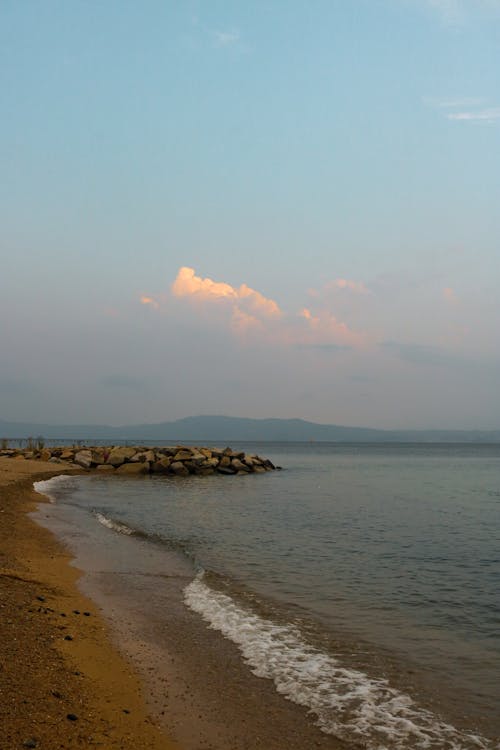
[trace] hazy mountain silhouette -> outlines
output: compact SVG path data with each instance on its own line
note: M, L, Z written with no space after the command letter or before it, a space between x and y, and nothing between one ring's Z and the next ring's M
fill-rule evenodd
M192 416L170 422L113 427L104 425L54 425L31 423L19 423L0 420L0 438L12 439L42 436L47 439L76 440L88 441L95 440L121 440L148 442L163 441L181 442L186 441L212 442L277 441L293 441L306 442L313 441L344 442L500 442L500 430L489 431L475 430L388 430L314 423L300 419L255 419L221 416Z

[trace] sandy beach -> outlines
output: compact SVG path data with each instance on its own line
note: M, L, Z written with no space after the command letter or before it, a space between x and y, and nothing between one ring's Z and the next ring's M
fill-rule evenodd
M0 619L0 717L2 750L26 747L52 748L95 747L131 749L236 750L301 750L308 747L343 748L347 745L319 730L303 708L284 699L275 690L271 681L256 678L242 661L237 647L207 628L203 620L183 606L178 593L166 585L161 611L170 611L167 620L156 621L154 611L131 614L128 606L134 578L129 576L122 590L115 576L109 591L96 586L74 566L73 557L49 530L33 520L31 513L42 523L51 508L33 488L33 482L62 473L52 464L31 460L0 458L0 578L2 615ZM125 541L118 534L115 542Z
M48 531L35 524L26 514L42 499L33 490L33 481L55 475L54 465L37 461L0 459L0 585L1 589L0 644L0 745L3 750L26 747L52 748L97 747L131 749L170 750L176 747L150 719L142 696L140 679L112 645L107 625L97 614L95 605L81 594L75 585L80 573L69 565L69 557Z

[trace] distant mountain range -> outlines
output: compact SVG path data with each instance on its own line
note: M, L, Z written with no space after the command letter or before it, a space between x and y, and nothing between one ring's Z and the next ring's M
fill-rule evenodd
M278 441L283 442L444 442L470 442L493 443L500 442L500 430L489 431L477 430L384 430L313 423L300 419L255 419L221 416L195 416L168 422L115 427L103 425L55 425L11 422L0 420L0 438L12 439L42 436L49 440L100 441L138 441L153 444L157 441L170 441L180 443L184 441L215 442L221 443Z

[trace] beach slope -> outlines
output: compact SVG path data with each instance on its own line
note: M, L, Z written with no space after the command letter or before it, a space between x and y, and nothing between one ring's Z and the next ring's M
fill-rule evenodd
M120 748L124 750L172 750L176 747L149 718L141 692L141 683L131 667L114 648L106 625L96 612L94 604L79 592L76 583L80 574L70 563L70 557L47 530L34 523L27 514L42 499L33 489L33 481L60 473L53 464L37 461L0 459L0 746L6 749L27 747L54 748L93 747Z

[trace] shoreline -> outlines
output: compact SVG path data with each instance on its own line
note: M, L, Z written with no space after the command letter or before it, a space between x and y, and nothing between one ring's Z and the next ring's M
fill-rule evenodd
M110 629L93 602L82 594L77 583L82 573L71 565L72 558L53 534L30 518L29 513L46 502L33 488L33 481L54 477L69 468L39 461L0 459L0 585L1 595L0 640L0 722L3 747L103 747L127 750L180 750L152 720L144 699L142 682L136 672L116 648Z
M90 523L79 507L64 502L42 506L36 520L54 533L72 553L74 564L86 572L80 580L80 587L88 597L98 605L104 618L108 623L119 651L126 654L142 681L146 703L155 722L185 750L301 750L312 748L336 750L358 747L356 743L346 742L320 730L307 707L288 700L277 691L273 680L256 676L245 662L237 645L207 625L206 621L184 603L185 587L194 581L195 570L178 552L152 545L147 540L114 532L102 524Z
M98 481L109 495L114 482L132 487L128 480L91 479L85 470L22 460L0 459L0 608L0 683L2 738L12 742L5 747L98 747L130 749L134 748L200 750L302 750L317 747L336 750L358 747L355 730L336 734L322 732L307 706L286 700L270 679L255 676L253 660L244 659L236 641L208 625L195 606L185 606L186 591L193 586L193 568L179 561L179 553L152 544L143 537L114 532L106 525L96 523L87 506L66 496ZM62 473L82 477L62 484L58 502L48 502L33 488L33 481L55 478ZM79 718L74 722L67 718L70 713ZM466 747L473 737L465 733Z
M21 461L0 457L0 595L2 610L0 621L0 708L1 736L6 748L36 747L41 748L104 747L108 750L251 750L302 750L316 747L328 750L346 750L357 747L320 731L306 709L279 696L271 680L256 678L242 660L238 648L212 629L196 614L186 608L169 587L162 593L164 606L176 611L168 625L145 610L140 614L130 612L130 591L126 580L121 590L99 591L91 575L84 572L69 545L40 518L54 506L33 488L33 483L63 474L86 475L84 470L29 459Z

